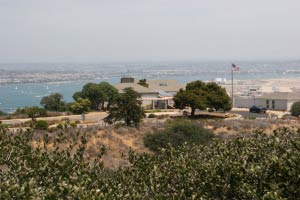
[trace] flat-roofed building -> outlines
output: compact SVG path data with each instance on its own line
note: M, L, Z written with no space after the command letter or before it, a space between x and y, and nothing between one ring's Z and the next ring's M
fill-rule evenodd
M260 96L237 97L235 97L235 107L244 108L248 108L254 105L264 107L270 110L275 110L288 111L290 110L293 103L297 101L300 101L300 92L274 92L270 93L265 93Z

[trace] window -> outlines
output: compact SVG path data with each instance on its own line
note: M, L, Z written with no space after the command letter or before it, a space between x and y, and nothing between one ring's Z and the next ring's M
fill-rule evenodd
M272 100L272 109L275 109L275 100Z
M269 100L266 100L266 108L269 108Z

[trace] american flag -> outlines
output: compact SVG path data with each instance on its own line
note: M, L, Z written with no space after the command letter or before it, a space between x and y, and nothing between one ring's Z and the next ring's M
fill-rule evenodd
M236 64L232 64L232 71L239 71L240 69L240 67L235 65Z

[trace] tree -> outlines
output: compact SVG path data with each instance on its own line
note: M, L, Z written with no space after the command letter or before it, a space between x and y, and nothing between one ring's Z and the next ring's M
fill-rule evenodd
M31 118L34 121L36 117L45 117L47 116L47 112L44 108L36 107L38 106L35 106L31 107L26 107L21 109L17 109L15 112L15 114L24 114Z
M79 92L75 92L72 97L73 97L73 98L76 102L80 97L81 99L83 95L81 91L77 91Z
M70 105L70 111L76 114L81 114L85 112L88 112L90 110L91 104L90 100L86 99L79 98L78 100Z
M73 98L76 100L80 98L89 99L91 103L91 108L96 110L99 109L103 110L108 109L109 109L111 104L117 99L118 95L118 90L108 83L106 82L102 82L98 84L94 83L88 83L84 85L82 90L83 91L74 93Z
M108 109L110 109L110 107L117 99L119 95L118 91L115 87L110 84L106 82L101 82L99 85L100 88L103 93L103 98L101 102L101 109L103 110L107 108ZM105 103L107 103L106 106L105 108Z
M195 110L198 109L205 109L209 107L214 109L219 110L227 111L231 109L231 100L227 93L225 89L215 83L207 83L207 84L201 81L193 81L195 82L188 83L185 90L181 89L174 97L175 107L180 109L184 109L187 106L191 108L191 116L195 116Z
M125 121L126 125L128 126L135 125L133 126L138 126L142 119L145 115L144 111L141 106L142 102L137 99L141 96L131 88L126 88L124 93L120 96L110 110L109 115L103 120L107 123L113 123L119 121Z
M89 99L91 103L91 108L97 110L101 101L102 98L103 100L103 93L102 93L100 88L98 84L94 83L87 83L87 84L83 86L82 92L82 96L81 97Z
M175 107L181 109L183 109L188 106L191 108L191 116L195 116L195 110L198 109L205 109L206 107L206 90L205 85L206 84L201 81L197 81L189 83L188 83L185 90L181 89L179 91L174 97Z
M300 101L295 102L293 103L290 111L292 116L294 116L299 117L300 115Z
M225 88L223 88L217 84L213 82L206 84L207 98L207 105L209 108L213 108L216 110L221 110L225 112L231 110L232 108L232 103L231 99L227 93Z
M63 100L63 96L61 94L57 93L54 93L48 96L43 97L40 103L46 110L53 111L63 111L65 108L65 102Z
M146 80L147 79L143 79L139 80L138 84L148 88L149 85L148 84Z

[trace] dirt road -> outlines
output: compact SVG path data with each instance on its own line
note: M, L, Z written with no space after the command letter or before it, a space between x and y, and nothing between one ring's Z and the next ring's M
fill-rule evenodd
M36 120L54 121L58 121L66 119L69 119L73 121L80 120L81 122L82 118L82 115L68 115L66 116L47 117L36 118L38 119ZM85 114L85 121L102 122L103 120L107 115L107 113L105 112L90 112L92 113ZM20 125L23 123L31 120L31 118L26 118L22 119L18 119L2 120L0 121L4 124L11 125Z

